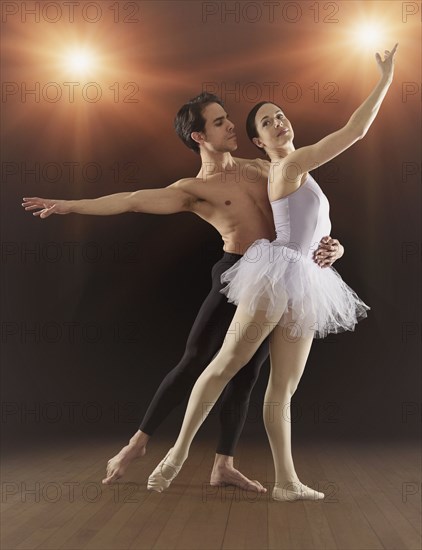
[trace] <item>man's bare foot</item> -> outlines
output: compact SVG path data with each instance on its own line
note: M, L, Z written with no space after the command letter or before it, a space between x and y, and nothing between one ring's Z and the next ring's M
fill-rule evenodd
M110 484L122 477L125 473L127 468L136 458L140 458L146 454L146 444L149 438L149 436L138 431L130 440L129 444L122 448L119 453L110 459L107 464L106 478L102 480L102 484Z
M220 486L233 485L246 490L254 491L260 493L266 493L267 489L262 486L257 480L250 480L239 471L229 464L214 464L210 480L210 485L215 486Z

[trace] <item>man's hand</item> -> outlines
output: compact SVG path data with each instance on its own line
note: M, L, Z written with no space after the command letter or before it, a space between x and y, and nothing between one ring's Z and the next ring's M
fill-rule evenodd
M314 253L313 259L321 268L330 267L335 261L343 256L344 252L344 247L340 244L338 240L330 237L332 236L327 236L322 238L319 244L318 248Z
M66 214L70 213L70 208L69 201L63 200L46 199L35 197L29 198L23 198L24 203L22 205L26 211L38 210L32 213L34 216L38 216L43 219L46 218L52 214Z

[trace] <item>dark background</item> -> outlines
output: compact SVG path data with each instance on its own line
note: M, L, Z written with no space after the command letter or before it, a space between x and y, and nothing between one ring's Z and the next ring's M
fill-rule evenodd
M113 21L112 2L101 2L102 16L98 22L89 22L96 14L76 9L73 23L65 14L55 23L53 10L34 22L34 15L11 14L2 25L2 305L2 430L8 438L107 433L133 434L163 376L177 363L196 313L209 288L211 267L221 256L222 240L214 229L192 214L158 216L129 213L117 216L54 216L42 221L21 208L22 196L77 199L167 185L199 171L199 157L184 147L173 130L173 118L181 104L204 89L213 89L222 97L239 136L238 156L256 157L257 151L247 141L243 123L254 102L269 98L281 105L294 126L296 148L314 142L342 126L375 86L379 75L373 54L399 42L394 81L375 121L364 140L312 174L330 199L333 234L345 246L345 255L334 267L372 309L355 331L315 342L293 404L293 419L297 436L400 439L417 437L420 431L420 16L403 13L403 2L335 2L336 11L319 2L319 13L311 10L312 2L274 3L273 18L262 2L240 2L234 16L235 2L159 1L132 3L137 9L132 16L121 5L120 21ZM85 78L68 70L60 56L64 47L80 42L96 50L99 62ZM261 405L268 374L267 364L254 392L245 435L262 432ZM366 47L349 33L354 24L368 20L378 21L385 33L376 46ZM98 102L82 98L81 87L94 80L104 93ZM179 426L184 408L180 408L163 424L162 433ZM215 437L218 417L213 412L201 431ZM64 95L54 102L44 86L54 81ZM130 81L138 85L134 103L123 101L134 88L122 88ZM64 82L80 82L71 103ZM110 86L120 84L120 97L114 102ZM23 92L40 86L39 98ZM138 22L123 21L125 17L138 18Z

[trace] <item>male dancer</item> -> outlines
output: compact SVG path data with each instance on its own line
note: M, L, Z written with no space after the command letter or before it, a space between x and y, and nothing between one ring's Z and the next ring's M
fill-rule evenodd
M237 261L253 242L260 238L275 239L274 223L267 193L269 162L259 159L249 160L232 157L231 153L237 149L236 133L220 99L213 94L203 93L180 108L175 120L176 131L186 145L201 156L202 166L197 176L182 179L163 189L150 189L115 194L94 199L72 201L35 198L23 198L25 210L36 210L33 215L45 218L52 214L75 213L97 215L110 215L128 212L167 214L182 212L193 212L214 226L222 236L224 256L212 269L212 288L199 311L189 335L184 355L176 367L171 370L161 383L138 430L118 454L108 461L107 476L102 482L108 484L123 476L128 465L136 458L144 456L149 439L159 425L184 398L188 396L196 380L221 347L235 309L220 292L221 286L220 275ZM269 354L268 342L264 341L251 361L228 384L223 394L220 415L221 432L210 481L212 485L230 484L259 492L267 491L257 480L251 481L233 466L234 451L245 422L251 394L262 364ZM313 257L322 268L329 266L344 254L344 249L338 241L327 236L319 244Z

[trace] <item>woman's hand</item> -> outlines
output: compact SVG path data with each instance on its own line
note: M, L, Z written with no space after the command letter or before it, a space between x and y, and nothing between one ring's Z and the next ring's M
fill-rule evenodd
M384 60L382 60L380 54L377 52L375 55L377 63L383 77L391 81L393 77L394 61L394 57L397 49L398 43L396 43L391 52L389 50L385 50L384 55Z
M36 210L38 211L33 212L33 216L38 216L43 219L46 218L52 214L66 214L70 213L70 201L62 200L46 199L35 197L29 198L23 198L24 203L22 205L26 211Z
M344 255L344 249L337 239L334 239L330 236L326 236L321 239L318 249L314 253L314 261L322 268L329 267L338 259Z

